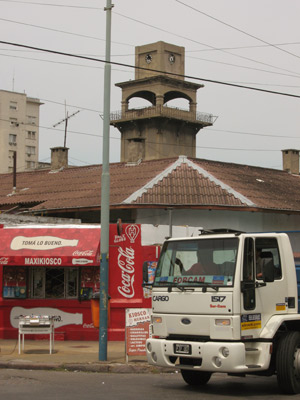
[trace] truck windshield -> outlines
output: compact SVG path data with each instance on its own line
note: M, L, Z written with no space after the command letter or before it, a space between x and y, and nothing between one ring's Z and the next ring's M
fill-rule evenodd
M215 238L188 240L182 240L166 242L162 250L155 277L154 286L176 286L180 285L189 286L199 286L200 284L216 286L232 286L234 276L239 239L230 237L232 238Z

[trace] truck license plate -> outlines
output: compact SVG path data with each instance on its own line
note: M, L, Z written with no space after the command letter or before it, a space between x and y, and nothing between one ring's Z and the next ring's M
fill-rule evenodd
M174 353L177 354L191 354L191 345L187 344L183 344L175 343L174 346Z

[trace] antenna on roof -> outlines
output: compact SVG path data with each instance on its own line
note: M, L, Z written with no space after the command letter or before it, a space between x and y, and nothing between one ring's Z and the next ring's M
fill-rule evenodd
M74 116L80 112L80 110L78 110L72 114L70 115L68 115L68 112L66 110L66 101L65 104L65 118L52 126L55 127L59 125L64 122L65 122L65 126L64 143L64 147L66 147L67 130L68 120L69 119Z

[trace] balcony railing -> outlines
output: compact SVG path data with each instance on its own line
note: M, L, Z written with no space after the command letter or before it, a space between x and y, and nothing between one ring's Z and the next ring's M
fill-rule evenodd
M111 122L116 122L122 120L140 119L152 117L156 117L160 116L174 118L183 120L187 120L193 122L201 122L208 125L212 125L217 118L211 114L195 111L184 110L179 108L162 106L155 106L151 107L130 109L124 112L120 110L110 114L110 118Z

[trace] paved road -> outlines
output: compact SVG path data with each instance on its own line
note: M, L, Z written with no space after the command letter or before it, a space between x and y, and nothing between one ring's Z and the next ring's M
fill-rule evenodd
M287 399L300 400L300 395L294 396L284 396L278 393L276 378L249 377L245 378L227 377L226 375L216 374L205 387L199 388L190 387L185 384L179 374L120 374L98 373L69 372L59 371L52 372L48 371L39 371L5 369L0 371L0 395L2 400L61 400L81 400L85 399L92 400L96 399L111 400L161 400L188 400L193 400L238 399L236 400L247 399L255 400L262 399Z

